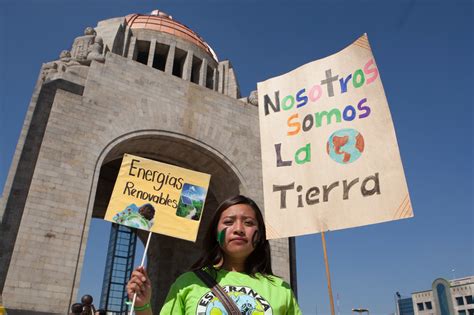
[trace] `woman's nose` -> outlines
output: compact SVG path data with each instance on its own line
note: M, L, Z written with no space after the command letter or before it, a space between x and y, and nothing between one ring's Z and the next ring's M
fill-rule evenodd
M237 221L236 223L235 221L234 232L235 233L240 234L244 234L244 226L242 222Z

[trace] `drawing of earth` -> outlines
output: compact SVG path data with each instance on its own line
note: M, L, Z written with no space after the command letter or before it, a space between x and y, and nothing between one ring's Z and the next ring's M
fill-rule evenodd
M150 230L153 224L154 208L150 204L146 204L139 208L134 204L130 204L122 211L116 214L112 219L114 222L134 228L145 230Z
M126 225L130 227L146 230L149 230L150 226L151 225L149 221L144 218L139 214L133 213L129 214L123 215L123 219L119 223Z
M326 150L329 156L335 161L341 164L347 164L351 163L355 161L361 156L364 149L364 138L358 131L354 129L346 128L347 129L342 129L335 132L329 137Z

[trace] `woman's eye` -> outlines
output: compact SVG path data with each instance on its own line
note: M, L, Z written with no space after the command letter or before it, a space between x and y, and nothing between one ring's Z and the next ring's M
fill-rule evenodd
M245 221L245 224L248 226L254 226L255 224L255 222L251 221Z
M232 225L233 221L229 220L227 220L222 223L225 225Z

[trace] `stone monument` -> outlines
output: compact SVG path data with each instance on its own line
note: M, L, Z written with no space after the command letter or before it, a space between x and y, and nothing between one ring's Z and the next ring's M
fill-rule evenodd
M150 14L134 14L102 21L94 28L86 28L84 35L73 40L71 51L63 51L58 60L44 64L34 90L0 203L0 298L11 314L65 314L77 299L80 278L91 218L103 218L123 154L128 153L208 173L212 176L201 228L205 227L219 202L235 194L246 194L263 206L258 120L258 101L254 92L248 97L241 97L235 72L229 60L219 61L211 47L195 32L157 9ZM159 310L170 285L198 256L201 238L195 243L154 234L148 254L148 270L154 285L153 307ZM294 285L296 280L293 240L282 239L271 241L274 272Z

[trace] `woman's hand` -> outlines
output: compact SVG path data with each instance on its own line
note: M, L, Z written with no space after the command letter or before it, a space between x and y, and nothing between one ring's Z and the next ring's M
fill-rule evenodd
M132 273L131 278L127 284L127 292L129 301L132 301L135 293L137 294L135 305L139 307L144 305L150 303L151 295L151 290L152 292L150 280L143 266L139 266Z

